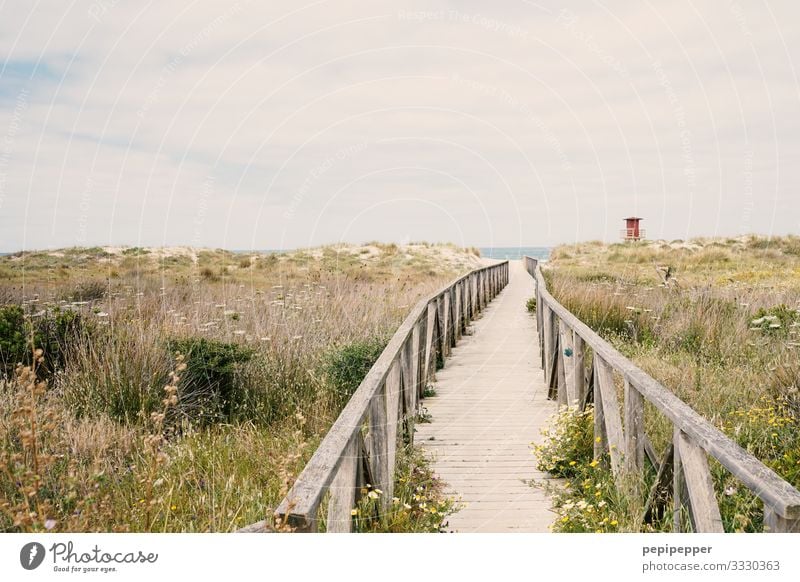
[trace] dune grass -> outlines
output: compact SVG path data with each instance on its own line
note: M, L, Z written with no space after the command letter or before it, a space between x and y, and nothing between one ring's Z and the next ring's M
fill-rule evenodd
M279 254L246 254L190 249L73 249L26 253L0 258L0 379L0 531L230 531L269 516L392 333L416 301L478 264L474 253L451 246L418 244L404 247L375 244L358 247L337 246ZM406 471L425 479L424 461L410 451L415 466ZM431 529L430 521L406 520L403 527Z

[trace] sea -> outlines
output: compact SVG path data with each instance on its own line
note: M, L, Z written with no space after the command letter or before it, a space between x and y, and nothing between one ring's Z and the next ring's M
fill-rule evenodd
M525 256L529 256L536 259L547 260L549 257L551 248L547 247L479 247L482 257L486 258L508 260L518 260Z

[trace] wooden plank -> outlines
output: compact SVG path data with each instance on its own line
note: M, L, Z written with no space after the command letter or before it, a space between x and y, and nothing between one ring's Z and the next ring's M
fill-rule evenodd
M626 470L632 473L637 473L644 468L644 400L641 394L626 380L624 384L624 405L625 417L624 421L625 441L625 458Z
M558 338L556 338L551 353L548 357L549 361L549 374L547 377L548 395L548 399L552 400L556 400L558 396L558 371L559 349Z
M423 390L421 386L422 384L421 359L420 354L421 352L420 347L422 340L421 331L419 321L413 329L409 342L410 376L410 386L414 393L415 404L421 397Z
M460 340L463 334L464 325L463 324L463 289L461 284L454 287L455 297L455 333L456 341Z
M385 385L386 403L387 433L387 464L391 475L394 475L396 463L396 453L398 444L398 440L403 437L399 430L401 405L400 400L402 396L400 369L399 361L396 361L388 373ZM391 479L391 487L393 490L394 479Z
M424 377L426 383L432 379L435 369L435 340L434 335L436 324L436 306L434 302L430 302L427 307L426 339L425 344L424 371Z
M561 347L561 341L559 337L558 344L559 348L555 351L556 361L556 400L560 406L566 406L568 403L568 394L566 386L565 363L565 358L564 351Z
M685 482L689 501L690 515L695 532L702 533L724 533L724 530L705 451L690 441L683 431L677 431L676 438L678 444L681 467Z
M352 532L352 511L355 505L356 493L356 478L357 466L360 461L358 454L358 443L355 434L345 449L334 479L330 486L330 494L326 526L326 531L333 533Z
M428 383L427 368L428 363L426 359L427 343L427 324L428 320L427 316L423 316L417 323L414 343L416 351L415 357L415 361L417 365L418 399L422 399Z
M575 379L574 350L574 345L573 332L563 321L559 321L559 337L561 365L563 371L565 392L564 396L559 398L559 402L571 406L578 406L577 384Z
M389 449L390 445L388 431L388 424L386 386L385 383L370 405L369 420L370 453L369 458L375 487L382 490L384 494L381 499L384 510L388 509L393 492L394 481L393 476L393 466L390 471L389 460Z
M605 428L608 440L608 449L612 470L615 476L620 477L623 471L622 460L622 454L624 450L624 436L615 386L611 367L601 358L596 353L594 361L596 386L601 394Z
M580 409L583 411L589 403L593 403L595 400L595 388L594 390L595 382L594 367L593 362L589 369L589 375L581 405Z
M651 488L645 504L642 521L645 523L652 523L663 517L673 478L673 457L674 447L672 443L669 443L660 462L657 466L657 473Z
M551 385L550 379L552 375L553 366L554 364L552 338L553 340L552 327L553 323L552 318L552 311L548 307L544 306L543 319L544 325L543 336L544 367L543 367L545 378L548 379L548 384Z
M416 414L416 386L414 382L413 371L413 345L410 337L400 350L401 381L403 397L403 415L406 419L411 418ZM405 435L408 437L414 435Z
M582 411L585 407L586 395L586 389L585 352L583 339L577 334L573 332L573 356L572 360L573 370L573 382L574 382L577 404Z
M729 438L685 403L616 350L606 341L557 302L547 290L541 270L537 268L536 275L542 301L586 341L596 355L600 356L637 388L639 392L675 425L712 456L769 506L774 508L778 515L789 519L800 518L800 492Z

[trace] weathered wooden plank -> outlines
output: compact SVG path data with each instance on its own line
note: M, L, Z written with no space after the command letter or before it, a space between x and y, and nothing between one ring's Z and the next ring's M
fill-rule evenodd
M375 487L381 490L385 493L381 499L384 510L388 508L388 501L392 498L394 485L393 472L389 465L389 444L386 385L385 383L376 395L370 405L369 418L369 434L370 444L369 459Z
M411 367L410 373L411 387L414 393L415 402L418 402L423 391L422 386L421 358L420 356L421 352L420 347L422 341L421 330L419 321L412 330L411 338L409 340L409 356Z
M560 348L561 342L560 337L558 341L559 349L554 353L557 358L556 363L556 398L559 405L564 406L568 404L568 396L566 384L565 366L566 368L564 350Z
M571 406L577 406L578 402L577 385L575 377L574 352L574 345L573 332L563 321L559 321L559 336L561 365L563 370L565 393L563 397L559 396L559 402Z
M455 333L456 341L460 340L463 334L464 327L463 316L463 288L461 284L454 286L455 300Z
M330 494L326 526L326 531L339 533L352 531L352 511L355 505L356 493L357 470L360 459L358 454L359 444L354 434L344 451L334 479L329 488Z
M629 381L625 380L624 387L624 404L625 458L626 470L632 473L637 473L644 468L644 400L642 396Z
M407 418L413 417L416 413L416 397L417 391L413 374L413 347L411 339L409 337L400 351L401 380L403 395L403 415ZM414 435L405 435L408 437Z
M572 359L573 371L573 379L577 403L582 411L585 405L586 397L586 388L585 355L584 342L580 336L573 332L573 355Z
M426 362L427 325L428 317L423 315L417 323L415 330L415 337L414 344L416 352L415 356L415 360L417 367L417 376L418 399L423 398L424 392L428 384L428 380L426 368Z
M543 306L543 319L544 325L543 336L544 365L543 367L545 378L548 379L548 384L552 384L549 381L552 375L553 365L553 332L552 334L553 319L552 310L545 306Z
M705 451L689 440L686 434L681 431L676 431L676 439L680 458L681 470L685 481L689 502L691 519L695 531L699 533L724 533L724 530Z
M427 307L426 339L425 341L424 374L425 382L428 382L433 377L435 357L435 340L434 336L436 324L436 306L434 302L430 302Z
M536 277L541 295L541 300L585 340L592 350L633 384L642 395L696 443L716 459L729 471L758 496L780 516L787 518L800 518L800 492L753 456L743 449L671 392L617 351L607 342L558 303L547 290L541 271L537 268Z
M623 471L622 460L622 454L624 450L624 437L617 395L611 368L602 358L595 354L594 362L595 368L595 384L601 395L604 421L608 442L608 449L612 470L615 476L620 477Z
M552 353L548 356L549 364L549 374L547 375L548 395L548 399L552 400L556 400L558 396L558 371L559 349L558 338L556 338L552 347Z
M401 410L401 405L400 400L402 396L401 378L401 374L399 361L395 361L388 374L385 382L387 431L386 430L387 446L387 464L391 475L394 475L396 463L396 454L398 442L402 437L398 432ZM391 479L392 487L393 488L394 479Z

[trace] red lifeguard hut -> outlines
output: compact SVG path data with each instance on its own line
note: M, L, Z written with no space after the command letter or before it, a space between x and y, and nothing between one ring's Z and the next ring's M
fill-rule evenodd
M627 241L637 241L643 239L645 236L645 231L640 228L640 221L644 219L640 217L629 217L624 219L626 223L626 228L621 231L621 237Z

